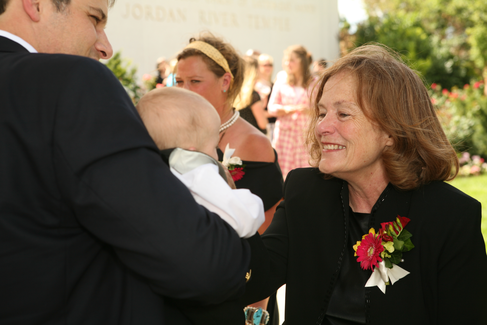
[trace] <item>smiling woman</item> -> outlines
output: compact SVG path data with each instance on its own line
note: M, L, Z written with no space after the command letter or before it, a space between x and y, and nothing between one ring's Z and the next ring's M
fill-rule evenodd
M356 49L327 69L317 83L308 133L313 168L298 168L288 174L284 188L284 202L279 205L272 223L260 240L255 238L250 239L253 261L260 261L259 268L254 268L242 304L261 298L286 283L286 325L304 324L382 324L394 319L394 324L487 324L487 314L484 308L487 304L487 259L484 242L480 231L481 207L479 202L444 182L454 176L458 168L457 158L440 125L424 84L414 71L402 62L399 55L382 46L368 45ZM475 278L475 286L464 285L467 278Z

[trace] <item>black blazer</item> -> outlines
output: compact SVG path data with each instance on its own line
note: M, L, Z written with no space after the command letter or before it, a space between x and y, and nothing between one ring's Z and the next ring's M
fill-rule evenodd
M216 215L197 205L186 187L175 178L160 157L157 148L148 134L131 101L118 81L106 67L94 60L76 56L28 53L21 45L0 36L0 324L144 324L186 324L187 318L167 302L171 298L198 304L213 303L235 298L243 293L250 255L248 244L237 235L232 228Z
M366 300L364 304L369 324L429 324L433 325L454 324L487 324L487 260L484 242L480 229L481 215L480 203L444 182L433 182L413 191L400 191L389 185L384 199L373 213L370 226L378 230L382 222L394 221L398 214L412 219L406 228L413 234L412 240L415 248L403 255L404 261L400 266L411 273L393 285L388 285L385 295L376 287L366 288ZM251 238L253 275L248 284L242 305L261 299L286 282L286 325L321 324L340 269L343 250L349 250L353 255L353 248L348 246L348 185L339 179L324 180L316 168L293 170L286 178L284 200L278 208L272 223L263 236Z

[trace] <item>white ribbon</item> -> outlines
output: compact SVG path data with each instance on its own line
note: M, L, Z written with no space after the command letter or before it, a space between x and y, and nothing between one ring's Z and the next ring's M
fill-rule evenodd
M235 151L235 149L232 149L230 148L228 143L227 143L223 156L222 166L223 165L227 167L230 165L242 165L242 160L238 157L231 157Z
M393 268L387 268L384 261L379 263L379 267L376 267L372 273L365 286L365 287L369 287L378 286L381 291L385 294L386 292L386 283L390 281L392 285L393 284L410 273L398 266L393 264Z

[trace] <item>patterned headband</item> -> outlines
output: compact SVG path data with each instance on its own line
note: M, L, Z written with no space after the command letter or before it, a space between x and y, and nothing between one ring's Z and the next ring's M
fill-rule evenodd
M210 58L220 66L227 72L231 75L233 81L234 76L230 70L230 69L227 61L219 51L208 43L201 41L194 41L185 47L188 48L193 48L199 50Z

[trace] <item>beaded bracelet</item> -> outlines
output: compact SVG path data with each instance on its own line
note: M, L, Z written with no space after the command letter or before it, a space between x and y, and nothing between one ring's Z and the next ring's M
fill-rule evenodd
M245 316L245 324L248 325L265 325L268 323L269 319L269 313L265 310L261 308L251 307L246 307L244 308Z

